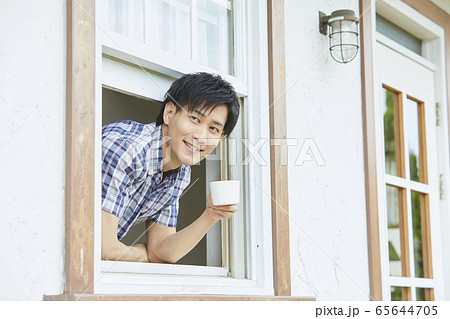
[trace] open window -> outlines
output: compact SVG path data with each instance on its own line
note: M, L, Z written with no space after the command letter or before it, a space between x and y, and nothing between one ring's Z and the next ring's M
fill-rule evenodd
M229 138L225 139L207 159L192 167L191 183L181 196L177 227L178 231L193 222L204 210L210 182L216 180L237 179L241 180L241 197L238 213L231 219L216 223L194 249L174 265L103 261L99 259L100 254L97 250L94 293L153 293L202 292L240 294L273 295L270 217L270 200L265 193L270 193L270 171L248 158L245 165L241 165L247 157L252 157L242 140L251 137L253 145L255 140L269 137L268 121L263 119L252 127L253 120L263 113L261 107L268 98L265 90L252 90L253 84L267 86L267 75L258 68L259 57L267 54L267 45L257 33L267 29L265 3L222 0L98 0L96 9L100 24L97 29L97 57L101 64L97 66L97 98L96 113L101 115L101 122L97 121L96 130L100 130L103 125L121 120L134 120L141 123L150 123L156 120L165 93L173 81L187 73L202 71L219 74L233 85L240 98L241 106L241 115L235 129ZM127 245L145 240L145 222L132 227L122 241ZM100 204L96 209L96 233L99 229ZM97 178L96 201L100 203L100 182ZM100 167L98 155L102 139L96 141L97 158L96 165ZM268 144L260 150L268 158Z
M180 206L177 224L178 231L192 223L204 210L205 195L210 181L215 180L220 180L221 176L220 172L222 159L219 145L217 149L205 160L191 167L191 184L180 199ZM131 120L142 123L150 123L155 121L161 107L161 102L124 93L103 86L102 91L102 125L122 120ZM216 223L194 249L176 263L177 264L211 266L221 267L226 264L222 262L222 249L226 257L227 246L222 244L222 234L221 223ZM128 246L141 242L146 242L146 226L144 221L133 226L121 241Z

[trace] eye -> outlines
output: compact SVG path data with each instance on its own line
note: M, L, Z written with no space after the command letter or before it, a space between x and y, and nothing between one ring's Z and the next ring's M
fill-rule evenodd
M191 120L195 122L195 123L199 123L200 122L198 118L194 116L190 116Z
M211 127L210 127L212 131L216 132L214 133L219 133L220 132L219 129L213 126Z

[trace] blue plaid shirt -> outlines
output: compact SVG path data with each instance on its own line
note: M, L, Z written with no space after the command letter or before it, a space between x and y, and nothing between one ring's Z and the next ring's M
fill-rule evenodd
M191 167L182 165L176 169L163 173L162 142L162 135L161 126L156 126L157 123L143 124L132 121L120 121L103 126L102 134L102 209L119 217L117 234L119 239L123 238L132 225L138 224L150 219L159 224L170 227L176 227L178 212L179 198L183 191L190 182Z

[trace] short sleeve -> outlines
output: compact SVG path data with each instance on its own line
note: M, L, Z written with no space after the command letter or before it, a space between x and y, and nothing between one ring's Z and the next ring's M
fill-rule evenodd
M151 219L152 220L158 224L169 227L176 227L179 205L179 200L178 197L175 201L168 206L152 216Z
M102 208L120 218L123 214L130 201L130 197L127 189L132 185L132 179L134 175L134 170L132 156L126 151L126 148L118 147L108 147L108 142L106 141L103 145L102 178ZM116 143L112 143L112 145L117 145L117 140Z

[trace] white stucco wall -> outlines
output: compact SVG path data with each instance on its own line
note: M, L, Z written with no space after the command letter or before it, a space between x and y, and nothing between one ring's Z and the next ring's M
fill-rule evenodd
M360 54L348 65L339 64L332 59L328 50L328 37L319 33L318 23L319 11L329 14L337 9L353 9L358 16L359 9L357 0L320 1L296 0L286 0L285 5L287 97L287 137L298 139L298 146L289 146L289 191L292 295L314 295L319 300L369 300L369 280L366 219L361 86ZM305 161L302 166L294 165L306 138L312 138L326 164L320 167L314 160Z
M0 270L0 300L42 300L43 295L53 295L63 293L64 219L65 119L65 66L66 12L65 1L35 1L17 0L15 1L2 1L0 5L0 74L0 156L2 169L0 175L0 241L1 245Z

